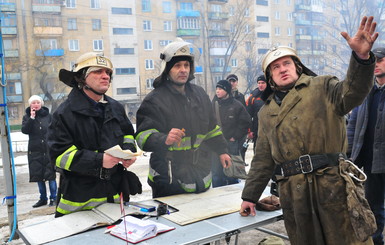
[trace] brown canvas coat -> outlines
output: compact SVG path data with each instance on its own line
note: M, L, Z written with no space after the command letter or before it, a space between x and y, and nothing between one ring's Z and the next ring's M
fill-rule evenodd
M300 156L306 154L314 154L346 152L347 142L344 115L363 101L373 85L373 78L374 62L368 65L360 64L352 55L346 79L341 81L332 76L321 76L313 77L302 74L294 86L286 96L279 107L271 95L259 113L259 129L255 152L242 195L242 199L257 202L273 173L275 166L287 161L296 159ZM354 235L347 211L345 183L339 174L338 166L323 168L309 174L300 174L289 177L283 177L279 182L280 199L284 214L285 225L292 245L355 244L372 244L371 239L366 243L360 243Z

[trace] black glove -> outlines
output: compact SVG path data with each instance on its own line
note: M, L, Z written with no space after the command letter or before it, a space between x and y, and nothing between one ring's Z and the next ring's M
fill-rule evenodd
M130 171L123 171L123 174L120 186L120 192L123 193L123 200L126 202L128 202L130 198L129 196L131 195L140 194L142 193L142 185L137 175L134 173Z

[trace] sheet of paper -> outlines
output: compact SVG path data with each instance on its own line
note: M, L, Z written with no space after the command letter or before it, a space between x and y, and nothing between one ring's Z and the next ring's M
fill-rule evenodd
M203 193L195 194L183 194L159 198L155 199L165 203L166 203L177 208L179 211L168 215L164 215L163 217L180 225L185 225L209 218L239 211L242 201L241 196L242 188L238 185L230 185L216 188L212 188ZM263 195L261 198L265 197L267 195Z
M105 149L105 153L107 153L115 157L125 159L130 159L134 157L140 156L144 153L142 151L138 149L138 152L135 152L135 153L130 150L125 150L121 149L120 145L115 145L115 146L110 148L106 150Z

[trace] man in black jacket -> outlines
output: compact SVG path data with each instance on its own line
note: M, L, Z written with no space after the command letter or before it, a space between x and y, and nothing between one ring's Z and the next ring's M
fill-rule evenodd
M72 70L68 71L64 69L60 70L59 79L73 88L66 99L54 113L48 134L51 161L55 163L61 174L59 190L61 194L56 211L56 217L77 211L91 209L106 202L111 202L119 203L122 192L127 200L129 194L141 193L141 184L134 174L129 176L125 170L136 161L135 157L126 160L109 155L104 151L118 144L123 149L129 149L136 152L134 137L134 130L122 105L118 102L105 94L110 86L113 69L111 61L101 54L91 52L83 55L78 58ZM134 184L126 188L128 179L132 180Z
M219 127L216 122L209 97L202 88L190 82L194 77L194 63L200 52L189 43L179 38L166 46L161 56L161 75L154 80L154 90L146 96L137 112L137 132L135 137L139 147L145 151L151 152L150 167L148 178L148 183L152 187L153 197L159 197L185 193L197 193L206 191L211 186L211 166L210 149L219 155L223 167L229 167L232 161L227 153L226 142Z
M217 116L217 120L221 127L225 138L227 140L227 144L230 154L236 155L240 155L239 146L239 141L241 141L247 133L247 131L251 124L251 119L244 106L239 101L232 97L231 92L231 84L226 80L220 80L216 86L216 94L212 101L215 114ZM223 168L218 159L218 157L215 153L213 156L212 171L213 179L212 186L215 187L238 183L239 179L227 177L223 172Z

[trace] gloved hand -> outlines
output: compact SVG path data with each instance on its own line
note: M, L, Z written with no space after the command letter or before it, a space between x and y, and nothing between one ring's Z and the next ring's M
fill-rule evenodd
M280 201L278 197L273 195L272 195L259 200L256 204L256 209L260 211L272 211L281 209Z
M127 203L130 199L130 195L141 194L142 192L142 185L137 175L130 171L126 171L126 169L123 173L122 179L120 184L120 188L121 188L119 192L123 193L123 200Z

